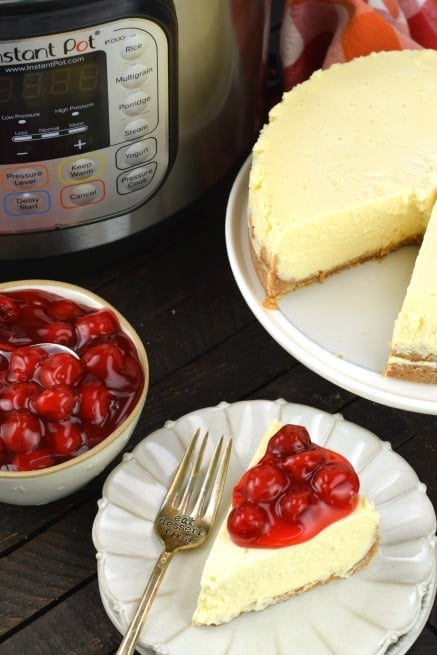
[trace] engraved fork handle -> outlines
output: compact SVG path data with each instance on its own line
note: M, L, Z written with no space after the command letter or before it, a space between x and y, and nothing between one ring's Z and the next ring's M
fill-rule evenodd
M164 549L157 560L151 573L148 582L139 602L137 609L125 635L115 655L133 655L137 643L146 619L148 615L154 599L169 564L175 552L168 552Z

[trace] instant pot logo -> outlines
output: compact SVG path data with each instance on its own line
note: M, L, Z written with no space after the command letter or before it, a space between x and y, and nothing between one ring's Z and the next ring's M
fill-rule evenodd
M82 54L88 51L96 49L94 34L90 34L87 38L81 39L70 37L66 38L63 43L58 43L56 48L54 43L50 42L41 47L33 48L27 48L18 46L8 49L0 50L0 64L23 63L27 62L44 61L68 55L77 54Z

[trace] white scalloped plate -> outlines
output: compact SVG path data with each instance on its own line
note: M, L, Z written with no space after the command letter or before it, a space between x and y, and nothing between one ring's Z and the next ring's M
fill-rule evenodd
M191 618L196 604L201 572L209 547L175 556L159 591L141 636L140 652L170 655L237 655L262 652L266 655L383 655L404 655L421 632L429 615L436 592L435 541L436 516L425 488L407 462L369 431L345 420L339 415L332 415L304 405L259 400L220 405L190 413L154 432L136 446L108 476L93 527L93 539L97 551L99 588L103 604L111 620L121 633L125 632L160 547L153 531L153 520L175 469L196 428L208 429L211 436L210 451L221 434L232 436L234 445L224 498L230 498L231 489L247 466L253 452L272 419L305 425L316 443L325 445L347 456L359 473L362 492L374 500L381 517L381 543L377 554L368 567L346 580L336 581L261 611L244 615L230 623L219 627L192 627ZM226 499L221 508L221 519L227 511Z
M381 404L407 410L437 415L437 385L409 382L386 377L382 373L386 366L394 321L401 306L417 253L417 247L411 246L402 248L378 261L371 261L328 278L322 283L302 288L281 298L277 310L267 309L263 306L265 294L256 274L250 254L247 225L248 182L250 163L250 157L242 167L236 178L229 197L226 216L226 244L231 269L243 297L256 318L274 340L299 361L326 379L356 394Z

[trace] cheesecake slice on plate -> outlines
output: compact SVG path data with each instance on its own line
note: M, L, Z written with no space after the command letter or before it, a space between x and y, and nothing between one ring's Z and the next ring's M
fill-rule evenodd
M245 612L259 610L334 579L347 577L368 563L376 552L379 539L379 517L373 502L360 494L358 477L349 461L339 454L315 444L304 426L282 425L275 420L263 438L247 470L234 488L231 507L217 534L202 572L198 602L193 617L193 625L217 625L228 622Z

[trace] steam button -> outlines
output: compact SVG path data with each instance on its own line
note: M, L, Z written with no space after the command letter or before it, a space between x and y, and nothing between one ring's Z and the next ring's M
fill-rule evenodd
M123 133L125 139L130 140L138 138L147 134L150 130L150 124L148 118L138 118L131 121L124 126Z

